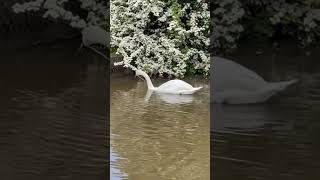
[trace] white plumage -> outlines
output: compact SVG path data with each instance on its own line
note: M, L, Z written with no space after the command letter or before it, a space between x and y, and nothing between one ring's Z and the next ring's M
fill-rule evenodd
M270 97L283 90L290 85L298 81L296 80L285 81L279 82L267 82L261 77L254 72L232 61L219 57L213 57L213 69L211 77L213 82L212 84L213 96L211 96L213 102L218 103L240 104L249 103L258 103L263 102L269 99Z
M181 80L175 79L176 80L171 80L163 84L158 87L154 87L149 76L144 72L140 70L136 70L136 76L142 76L146 79L147 85L149 90L152 90L159 93L172 94L181 94L179 95L188 94L192 94L196 92L202 88L203 87L195 87L195 88L189 84Z

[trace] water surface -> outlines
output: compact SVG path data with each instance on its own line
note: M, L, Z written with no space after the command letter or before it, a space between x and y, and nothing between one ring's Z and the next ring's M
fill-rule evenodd
M246 180L255 179L268 180L272 179L277 180L298 180L302 179L317 180L320 176L320 143L319 139L320 135L320 121L319 117L320 103L320 76L319 72L320 68L317 57L313 55L307 56L291 49L285 49L285 52L269 53L258 56L252 53L252 49L247 49L238 54L236 58L239 62L250 68L269 81L275 81L291 79L295 77L300 79L299 83L291 87L274 97L268 102L264 104L242 105L223 105L211 104L211 135L212 179L220 180Z
M60 47L38 47L22 50L3 51L0 57L1 61L0 66L0 162L1 179L6 180L30 179L35 180L51 179L55 180L62 179L96 180L107 179L107 165L108 145L107 96L108 90L106 86L107 82L106 67L100 58L87 51L77 51L77 46L69 47L62 46Z
M209 129L210 125L209 116L209 89L208 80L196 79L185 80L195 86L204 86L204 89L195 95L186 95L182 96L178 95L152 94L147 93L146 83L138 78L113 76L111 80L111 155L111 163L110 167L112 172L111 177L112 180L168 180L172 179L181 180L209 180L210 172L210 134ZM154 83L157 85L167 80L156 80Z

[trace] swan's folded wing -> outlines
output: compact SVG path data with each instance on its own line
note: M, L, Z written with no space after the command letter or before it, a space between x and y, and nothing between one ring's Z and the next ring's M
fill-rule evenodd
M219 57L214 57L214 61L213 63L216 71L222 71L226 73L231 73L236 75L240 78L244 78L245 77L248 79L259 81L263 81L265 80L256 73L237 63L233 61L229 60Z
M189 94L193 94L203 88L201 87L198 87L194 88L190 90L183 90L179 91L179 94L183 95L181 94L187 94L185 95Z
M213 102L218 103L239 104L240 104L261 103L266 101L280 91L284 90L284 89L293 84L297 82L297 80L293 80L289 81L285 81L273 83L269 83L264 87L257 91L243 91L235 89L236 90L230 90L222 92L216 92L213 97Z
M171 93L180 91L181 90L190 90L194 88L189 84L181 80L171 80L163 84L158 87L157 88L158 91Z

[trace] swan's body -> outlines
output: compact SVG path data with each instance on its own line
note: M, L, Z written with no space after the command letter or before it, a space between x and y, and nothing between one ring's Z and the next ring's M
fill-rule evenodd
M192 94L201 89L203 87L199 87L195 88L189 84L181 80L175 79L176 80L171 80L165 83L154 89L154 91L169 94Z
M254 72L232 61L222 58L218 57L214 57L213 64L213 72L212 76L213 86L213 94L212 98L215 103L243 104L246 103L257 103L264 102L277 93L283 90L290 85L298 81L296 80L277 82L267 82L262 78Z
M181 94L179 95L188 94L192 94L196 92L202 88L203 87L195 87L195 88L191 85L181 80L175 79L176 80L171 80L163 84L158 87L154 87L150 78L146 73L140 70L137 70L136 72L136 76L140 76L140 75L144 77L147 83L148 89L154 91L158 93L173 94Z

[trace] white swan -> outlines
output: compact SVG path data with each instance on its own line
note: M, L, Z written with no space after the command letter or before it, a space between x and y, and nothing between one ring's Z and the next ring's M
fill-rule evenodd
M158 93L175 94L181 94L179 95L188 94L192 94L196 92L202 88L203 87L193 87L189 84L181 80L175 79L176 80L171 80L163 84L158 87L154 87L152 82L149 76L144 72L140 70L136 70L136 76L142 76L146 79L148 90L150 90L154 91Z
M296 80L285 81L279 82L267 82L262 78L254 72L232 61L219 57L213 57L213 62L212 85L213 94L212 98L213 102L217 103L240 104L258 103L263 102L269 99L270 97L283 90L290 85L298 81Z

